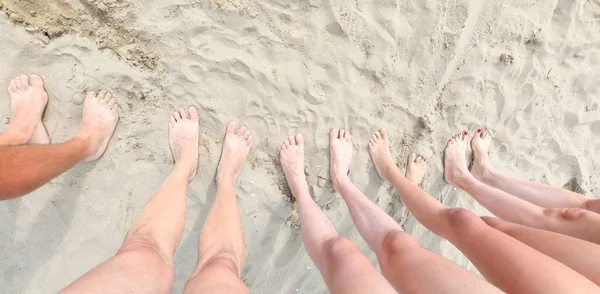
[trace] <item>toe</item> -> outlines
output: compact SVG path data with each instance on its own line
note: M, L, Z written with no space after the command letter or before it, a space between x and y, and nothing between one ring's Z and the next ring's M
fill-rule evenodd
M343 128L339 130L338 137L340 139L344 138L345 132L345 128L344 130Z
M241 137L243 137L244 132L247 130L247 126L243 124L243 126L242 124L237 132L237 134Z
M16 83L16 79L12 79L9 85L8 89L9 93L13 93L17 91Z
M44 83L42 77L36 74L31 74L30 77L32 87L33 87L37 89L44 89Z
M246 144L250 149L253 145L253 138L251 135L246 141Z
M386 139L387 137L387 131L383 128L380 130L381 138Z
M378 132L374 132L376 133L374 134L376 139L379 140L381 139L381 135L380 131L376 131Z
M296 141L298 145L303 145L304 141L303 135L301 134L297 134L295 137Z
M188 112L191 120L197 121L199 118L199 114L197 108L193 106L189 106L188 108Z
M248 131L245 131L243 135L243 139L246 140L251 136L251 131L247 130Z
M104 102L108 104L112 99L113 98L112 94L107 92L105 95L103 101L104 99Z
M179 112L175 112L174 111L173 116L176 121L177 122L182 120L181 116Z
M96 92L92 91L88 91L86 94L85 100L86 98L86 100L95 98L96 96Z
M111 97L112 98L108 101L107 105L109 105L107 106L111 108L116 105L116 99L115 99Z
M490 137L490 133L486 130L487 131L482 132L481 137L484 139L486 139Z
M21 75L20 78L21 82L21 86L23 90L27 90L30 86L29 81L29 76L27 75Z
M227 126L226 129L226 133L229 134L234 134L238 124L236 121L230 121Z
M335 139L338 133L338 130L334 128L332 128L329 133L330 139L331 140Z
M469 133L469 131L468 130L464 130L462 134L462 138L461 138L463 141L467 141Z
M15 88L19 91L23 90L22 81L21 76L17 76L17 78L16 76L14 80L15 82Z
M296 145L295 137L293 136L289 136L287 140L289 141L290 145Z
M179 108L178 111L182 119L188 119L187 113L186 113L185 109L181 108Z
M170 124L174 126L176 123L177 122L174 116L171 116L169 122Z
M286 139L283 144L283 146L287 148L288 147L290 146L290 142L289 139Z
M417 162L416 161L417 155L415 153L411 153L409 156L409 163Z
M106 91L102 90L100 90L96 97L96 98L102 102L105 102L104 99L106 95Z

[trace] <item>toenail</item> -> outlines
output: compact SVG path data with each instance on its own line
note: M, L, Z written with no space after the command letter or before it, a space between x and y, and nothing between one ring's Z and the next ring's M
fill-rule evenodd
M468 135L468 131L464 131L463 133L464 135Z
M479 133L483 130L480 128L478 128L477 131Z

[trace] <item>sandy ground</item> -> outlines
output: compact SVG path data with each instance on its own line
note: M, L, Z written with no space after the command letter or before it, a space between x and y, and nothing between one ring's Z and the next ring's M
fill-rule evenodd
M254 133L255 146L241 174L237 191L249 253L242 277L253 293L327 293L324 282L302 245L298 218L278 162L278 147L285 137L300 131L307 137L307 176L317 200L343 236L353 239L375 264L376 260L354 227L344 202L333 192L328 177L327 129L342 126L353 132L356 151L351 174L357 185L425 246L474 271L473 266L452 245L428 231L408 213L391 187L377 178L366 148L370 133L385 126L391 134L393 150L402 166L411 150L426 156L429 167L423 187L440 201L485 215L490 214L463 192L443 182L442 154L447 138L463 129L484 126L493 132L492 162L502 171L553 185L581 189L592 196L600 191L600 114L598 92L600 52L600 0L552 0L546 1L372 0L350 1L146 0L138 4L124 0L0 0L4 13L0 13L0 84L7 86L13 75L37 72L45 78L50 99L44 120L54 143L64 141L74 134L79 124L84 90L106 89L119 98L121 121L105 156L95 164L81 164L30 195L0 203L0 293L50 293L59 290L116 252L133 218L170 171L172 163L167 141L167 117L176 107L195 105L201 109L200 169L189 189L186 230L175 257L176 277L173 293L180 293L195 265L198 233L215 194L214 177L226 122L235 118L248 125ZM7 92L0 96L0 114L4 130L10 116Z

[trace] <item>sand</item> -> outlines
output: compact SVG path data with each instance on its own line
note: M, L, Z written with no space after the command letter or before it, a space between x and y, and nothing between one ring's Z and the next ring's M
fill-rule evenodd
M557 186L580 189L591 196L600 194L600 114L598 92L600 52L600 0L508 1L491 0L363 1L145 0L137 3L124 0L2 0L0 18L0 84L7 86L11 78L20 73L38 73L45 79L50 99L44 120L53 142L64 142L76 132L81 116L83 91L104 89L113 92L119 101L121 121L106 153L97 163L82 163L28 196L0 203L0 293L51 293L60 289L115 253L134 217L170 171L173 164L167 141L167 117L177 107L196 105L201 113L200 165L198 175L189 187L186 229L175 258L176 278L172 293L180 293L195 265L198 233L215 194L214 177L226 123L234 118L248 125L254 134L255 146L241 174L237 189L248 251L242 276L252 293L327 293L327 287L302 245L298 218L278 162L278 147L286 137L300 131L307 137L307 178L317 200L342 235L352 239L375 264L376 259L354 227L344 202L332 190L328 174L327 129L341 126L352 131L356 150L351 175L358 186L426 247L475 272L473 265L448 242L432 234L409 214L390 185L379 180L366 150L369 134L382 127L389 129L394 153L402 167L411 150L427 157L428 171L422 187L445 204L467 208L482 216L490 214L467 195L443 182L442 155L446 141L454 133L483 126L493 132L492 161L497 168L511 174ZM10 116L8 94L4 92L0 98L1 131L5 129Z

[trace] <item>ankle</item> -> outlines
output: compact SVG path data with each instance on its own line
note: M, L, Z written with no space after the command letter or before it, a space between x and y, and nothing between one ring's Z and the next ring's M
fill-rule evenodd
M227 174L218 174L216 178L216 180L217 186L221 186L223 185L230 186L234 186L235 182L235 177L232 176Z
M333 175L332 174L331 179L334 189L338 192L340 192L341 189L350 182L350 179L348 175Z
M32 137L33 133L28 131L21 128L13 127L9 126L7 130L2 134L2 141L6 141L7 145L22 145L27 143L31 137Z

